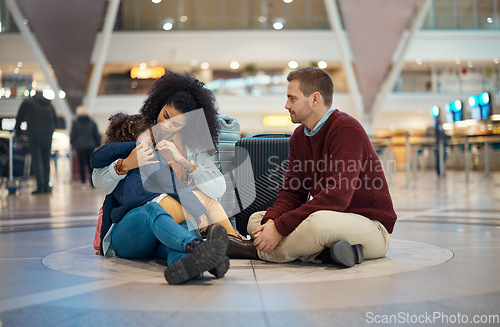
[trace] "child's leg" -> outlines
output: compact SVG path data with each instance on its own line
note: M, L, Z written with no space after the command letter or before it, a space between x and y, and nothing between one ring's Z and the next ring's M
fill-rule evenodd
M129 259L144 258L150 257L154 252L159 241L167 247L178 252L186 252L186 245L194 241L197 238L178 224L156 203L149 203L140 207L133 209L124 216L121 221L114 226L112 233L112 241L114 249L118 255Z
M182 252L172 249L161 243L159 243L155 251L155 256L159 258L166 259L167 261L167 265L170 266L179 261L184 257L188 255L188 253Z
M184 210L182 206L177 200L172 197L167 195L161 200L159 204L163 207L166 212L171 215L174 221L179 224L185 221L185 217Z
M200 191L192 191L200 201L207 209L206 214L211 223L215 223L222 226L226 230L227 234L239 237L239 233L233 227L228 218L226 213L220 203L207 196ZM189 215L177 200L170 196L166 196L159 202L166 212L170 214L175 222L179 223L184 222Z
M193 192L200 201L205 207L207 210L205 214L213 225L213 223L223 226L222 227L226 230L227 234L232 235L239 238L239 233L233 227L228 218L226 213L221 204L217 201L209 197L202 192L197 190L193 191Z

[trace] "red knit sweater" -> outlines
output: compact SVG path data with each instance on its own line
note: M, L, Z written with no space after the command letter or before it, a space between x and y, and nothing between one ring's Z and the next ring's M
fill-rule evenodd
M388 232L392 233L396 218L386 179L383 172L381 163L365 131L358 121L345 113L335 110L316 134L310 137L304 134L304 125L300 125L294 132L290 140L289 164L283 187L279 192L277 199L272 207L268 209L262 220L273 219L277 229L283 236L287 236L305 219L311 214L320 210L326 210L358 214L373 220L378 220L384 225ZM313 198L308 201L309 193Z

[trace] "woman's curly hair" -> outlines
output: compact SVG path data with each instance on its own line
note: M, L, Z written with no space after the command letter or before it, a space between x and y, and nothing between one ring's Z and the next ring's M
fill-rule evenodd
M156 124L158 116L162 109L166 105L172 105L183 114L198 109L203 109L214 146L217 145L220 128L217 118L218 110L215 97L212 91L206 88L204 83L193 77L187 74L179 74L169 71L163 76L156 80L149 92L148 97L140 111L152 124ZM187 127L195 131L203 122L194 120L187 123ZM194 150L199 148L195 140L191 139L190 144L186 144L187 147Z
M130 115L123 113L118 113L109 117L108 119L110 122L108 127L106 131L107 143L116 142L136 142L138 137L149 128L153 125L147 118L142 115L137 114L135 115Z

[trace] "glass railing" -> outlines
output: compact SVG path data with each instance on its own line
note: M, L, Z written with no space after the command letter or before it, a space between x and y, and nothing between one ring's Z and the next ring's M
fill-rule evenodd
M115 31L206 30L239 30L306 29L330 29L329 23L323 0L169 0L122 0L120 6L115 27ZM422 29L441 29L500 30L500 0L434 0ZM0 32L18 32L17 28L12 18L9 14L4 0L0 0Z
M496 30L500 29L500 0L434 0L431 8L422 28L427 29L489 29Z
M118 16L116 29L124 31L143 30L230 30L263 29L328 29L329 25L324 6L323 0L294 0L290 1L276 0L185 0L170 1L162 0L123 0Z

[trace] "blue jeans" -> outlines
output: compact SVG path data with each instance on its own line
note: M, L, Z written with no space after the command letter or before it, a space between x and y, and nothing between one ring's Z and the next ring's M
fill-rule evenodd
M126 214L119 223L114 226L112 231L111 238L114 250L118 256L129 259L143 259L155 256L160 258L167 259L168 265L174 264L188 254L185 252L186 244L197 238L184 227L175 222L172 218L158 203L152 202L133 209Z

